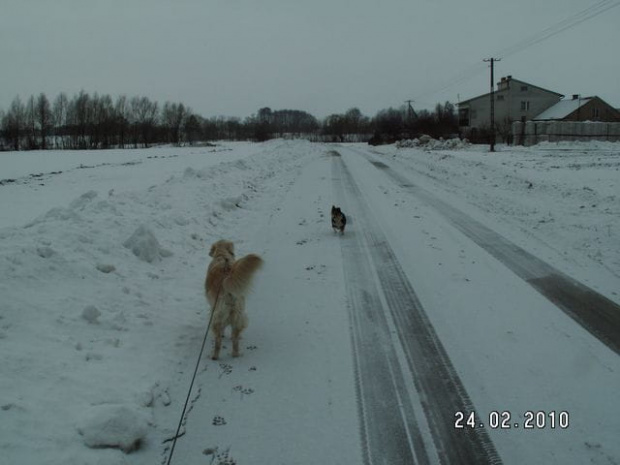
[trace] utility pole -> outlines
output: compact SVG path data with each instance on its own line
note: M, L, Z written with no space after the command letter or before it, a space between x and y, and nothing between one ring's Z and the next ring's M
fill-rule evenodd
M408 128L407 129L409 133L409 137L413 137L413 124L414 118L417 119L417 115L413 108L411 104L415 100L407 100L404 102L408 104L407 119L407 124Z
M408 104L408 116L409 120L412 120L413 118L417 118L417 115L413 108L411 104L415 100L407 100L404 102Z
M490 152L494 152L495 140L495 132L494 109L494 104L495 100L494 95L494 63L497 61L501 61L501 59L495 58L483 59L484 62L490 62L490 122L491 126L490 143Z

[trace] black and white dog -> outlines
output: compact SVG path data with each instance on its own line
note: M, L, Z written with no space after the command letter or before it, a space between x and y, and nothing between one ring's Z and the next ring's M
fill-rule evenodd
M344 234L346 223L346 217L339 207L333 206L332 205L331 216L332 227L335 233L339 231L342 234Z

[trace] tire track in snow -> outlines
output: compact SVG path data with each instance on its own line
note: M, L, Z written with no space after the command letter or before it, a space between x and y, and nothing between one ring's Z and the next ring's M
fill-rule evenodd
M351 335L356 376L356 383L364 461L365 465L380 463L402 465L431 463L427 454L425 443L420 432L407 386L399 366L398 357L391 343L388 325L369 257L365 254L361 236L348 234L341 244L344 264L344 272L349 302L348 311L352 328ZM339 198L345 200L339 170L335 167L333 182ZM349 203L342 201L345 208Z
M384 173L394 182L431 206L441 214L455 227L489 253L580 325L616 353L620 355L620 305L604 296L577 280L565 274L454 207L431 194L383 162L373 160L366 152L354 150L366 157L371 164Z
M334 187L346 211L356 211L357 228L343 238L342 247L347 292L351 303L349 310L353 328L352 338L357 372L363 442L366 448L367 463L468 463L485 464L502 462L485 430L477 429L454 430L454 413L475 410L465 390L414 291L386 239L363 200L362 193L341 158L334 155L332 168ZM416 393L409 392L394 346L395 341L390 335L388 312L394 322L406 365L413 377ZM425 425L433 437L426 435L418 422ZM398 415L394 415L393 401L400 405ZM401 437L409 437L407 448ZM402 456L405 451L410 457Z

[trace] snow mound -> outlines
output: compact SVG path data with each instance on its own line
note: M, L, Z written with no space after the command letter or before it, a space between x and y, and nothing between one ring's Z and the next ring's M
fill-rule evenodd
M42 258L49 258L56 254L56 253L53 248L46 246L42 246L44 247L38 247L36 250L38 255Z
M126 240L123 244L124 247L130 249L134 255L144 262L151 263L158 262L162 258L169 257L173 253L162 248L159 243L153 232L143 225L140 225L135 231L130 238Z
M219 204L225 211L229 211L234 210L238 208L241 208L241 204L246 200L247 200L247 196L241 194L240 196L224 198L225 199L220 200Z
M462 140L457 138L449 139L446 140L442 139L437 140L427 135L424 135L419 138L401 140L396 142L396 148L415 148L419 147L434 150L455 150L467 148L470 144L466 138Z
M91 448L102 448L106 447L119 448L126 453L130 453L140 448L147 434L149 427L149 422L147 416L136 408L125 405L107 405L92 406L87 412L78 427L79 434L83 436L84 444Z
M116 207L108 201L103 200L98 202L93 206L93 211L100 213L107 213L112 214L116 216L121 216Z
M97 324L99 323L98 319L101 314L101 312L95 307L96 306L90 305L86 307L85 307L82 313L82 318L91 324Z
M51 221L55 220L62 221L72 221L76 222L80 220L80 216L71 209L59 207L55 207L47 211L43 216L36 219L30 223L26 225L26 229L27 228L45 221Z
M80 210L90 203L93 199L97 197L97 192L93 190L90 190L71 202L70 207L71 209Z
M183 177L185 179L195 178L198 177L198 174L195 169L191 168L192 167L187 167L184 172Z
M103 264L101 263L96 265L96 269L101 272L105 274L108 274L113 272L117 269L114 265L108 264Z

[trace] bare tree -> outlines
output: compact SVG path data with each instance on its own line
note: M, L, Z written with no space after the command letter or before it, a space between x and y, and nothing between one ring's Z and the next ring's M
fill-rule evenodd
M425 109L423 109L417 112L418 116L413 127L414 129L414 136L426 135L430 135L434 134L436 123L435 114L430 112Z
M211 118L209 119L205 119L202 123L201 127L202 136L205 141L215 141L221 139L221 133L218 122L218 118Z
M69 110L68 114L70 123L74 127L72 148L85 149L89 146L88 136L89 132L89 126L92 122L91 113L91 99L88 93L81 90L79 94L72 99L69 106Z
M15 151L20 150L21 145L21 141L25 127L25 119L26 109L19 96L16 96L12 102L9 110L2 120L2 126L3 132L7 141L8 145L12 147Z
M89 102L89 110L90 120L88 124L89 135L88 140L90 148L109 148L112 144L114 125L114 108L111 97L108 95L99 96L96 92Z
M226 138L230 140L244 140L248 138L247 127L242 124L240 118L232 117L228 117L224 122L224 133Z
M201 119L198 115L190 114L185 121L184 128L185 138L190 145L192 145L197 141L200 134L201 124Z
M44 150L48 149L47 139L53 128L53 117L50 103L45 94L41 92L36 101L36 118L41 141L40 147Z
M269 107L261 108L257 114L243 120L235 117L218 117L207 120L195 114L185 104L166 102L160 113L158 103L141 96L131 98L121 95L114 102L109 95L90 94L83 90L69 97L63 92L54 99L52 106L44 93L30 97L25 106L17 97L8 112L0 114L2 144L0 148L11 147L17 149L55 148L68 149L103 149L113 147L139 146L148 147L153 143L166 142L181 145L184 141L192 144L201 138L205 140L227 139L232 140L263 140L273 137L295 137L312 135L317 136L321 126L314 116L299 110L282 110L272 111ZM355 137L356 133L368 128L368 118L364 117L358 109L354 107L344 115L333 115L328 119L324 131L339 141Z
M31 95L26 105L26 111L25 115L26 121L26 150L34 150L38 148L37 139L37 132L36 123L37 119L36 114L36 109L34 96Z
M54 101L52 112L53 114L54 128L55 126L54 132L56 141L55 144L63 149L67 149L67 144L65 138L67 134L68 124L67 116L68 112L69 100L65 93L60 93ZM60 145L58 142L58 138L60 138Z
M302 134L311 134L316 133L319 128L319 124L315 117L304 111L296 110L290 110L287 109L274 111L271 116L271 131L281 137L285 136L294 137L299 136Z
M261 142L271 139L275 129L274 114L270 107L264 107L260 109L255 117L246 118L245 125L252 133L252 139L256 141Z
M132 129L135 148L140 141L145 148L150 147L152 133L153 133L158 116L158 106L156 102L152 102L146 97L133 97L130 102L133 130Z
M6 150L6 147L8 143L8 141L4 132L4 124L6 115L2 109L0 109L0 151L2 151Z
M405 124L404 112L403 109L395 109L391 107L389 108L378 112L374 119L374 123L376 132L384 136L386 141L392 142L398 139L403 131Z
M108 94L100 97L98 104L99 104L98 113L99 119L98 123L101 127L100 131L101 133L101 140L102 148L107 149L114 145L115 125L116 118L114 105L112 99Z
M168 142L178 146L181 144L182 134L182 129L191 112L181 103L174 103L166 102L162 110L161 121L162 125L167 133L168 138Z
M330 137L332 142L342 142L345 140L345 136L346 121L344 115L340 114L332 114L327 117L324 121L323 126L323 130L324 134Z
M120 95L115 102L114 109L115 132L117 136L117 145L121 148L125 148L129 131L129 125L131 114L130 107L128 103L126 95Z
M497 122L495 128L496 132L500 137L503 143L511 144L513 140L512 127L512 120L509 116L505 116L504 118Z
M344 114L345 132L348 141L353 142L364 140L370 131L368 117L364 116L358 108L355 107L350 109Z
M447 100L443 105L439 103L436 105L434 118L435 120L434 130L431 131L433 136L438 137L444 137L453 135L458 133L458 120L454 105Z

